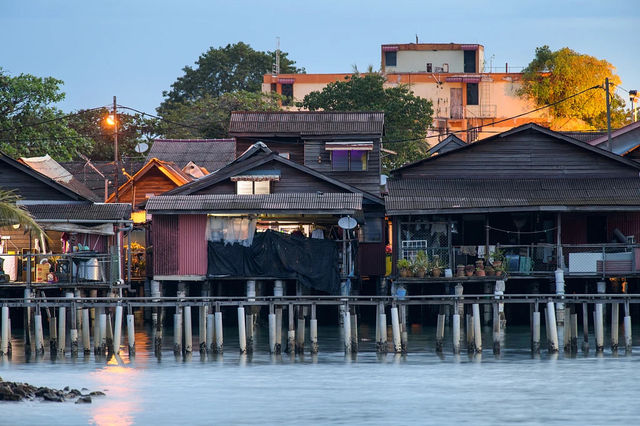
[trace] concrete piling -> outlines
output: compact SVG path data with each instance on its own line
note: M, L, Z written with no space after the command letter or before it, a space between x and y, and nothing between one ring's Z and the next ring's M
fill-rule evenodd
M34 317L35 334L34 332L35 342L35 352L38 357L44 355L44 347L43 330L42 317L38 308Z
M215 325L215 352L219 354L223 354L223 323L222 312L216 311L214 315Z
M578 315L574 313L570 315L570 321L571 337L570 344L571 352L575 354L576 352L577 354L578 340Z
M269 339L269 350L271 354L276 354L276 313L268 313Z
M595 304L594 319L594 323L596 342L596 351L599 352L603 351L604 347L604 328L603 307L602 303L598 302Z
M350 314L351 330L351 346L352 352L357 353L358 351L358 326L357 315L354 311L354 313Z
M624 331L625 343L625 350L627 354L631 354L632 350L632 326L631 321L629 301L627 299L625 302Z
M135 355L135 328L134 315L130 313L126 317L127 325L128 348L129 356Z
M472 353L475 352L474 331L473 318L471 314L467 314L465 318L466 324L465 323L466 328L466 332L467 348L468 353Z
M295 349L296 353L300 354L304 354L305 334L305 319L302 313L302 307L299 307L299 314L297 322L296 344Z
M460 315L458 310L453 316L452 325L453 352L455 354L460 354Z
M5 356L9 354L9 340L10 336L9 313L9 307L3 305L2 310L1 332L0 345L0 355Z
M481 326L481 322L479 304L472 304L473 318L473 325L474 345L474 349L476 353L482 353L482 343Z
M559 348L558 343L558 338L555 307L553 302L548 302L546 312L547 317L548 339L548 349L549 353L557 353Z
M497 355L500 354L501 350L500 334L501 332L500 322L501 322L498 304L494 302L493 307L493 327L492 331L493 349L493 353Z
M184 324L184 353L192 353L193 349L193 342L192 323L191 306L186 306L183 308L184 320L183 318Z
M174 314L173 329L174 334L173 337L173 345L174 355L178 355L182 353L182 315L179 313Z
M281 306L275 308L276 322L275 353L279 355L282 351L282 322L283 310Z
M49 316L49 341L50 353L54 358L57 351L57 318L53 316Z
M295 312L293 304L288 304L288 323L287 346L287 352L291 354L295 354L295 326L294 324Z
M344 347L345 355L351 354L351 324L349 311L348 307L341 305L343 308L343 320L344 340L343 338L344 343ZM398 335L398 348L399 346L399 337ZM397 318L397 310L396 312L396 320Z
M239 350L241 354L246 354L247 352L246 330L245 317L245 308L241 306L237 308L238 325L239 345Z
M58 352L63 355L65 351L66 341L65 342L66 335L66 307L60 305L58 312Z
M398 310L397 306L393 306L391 309L392 332L393 344L395 353L401 353L402 351L399 320Z
M436 335L436 353L443 353L444 336L445 326L445 314L438 314L437 318Z
M310 331L311 354L318 354L318 332L316 314L316 305L312 303L311 308Z
M209 330L208 325L207 306L200 306L198 315L199 321L198 325L199 337L199 350L201 354L205 354L208 349L208 342L212 342L208 337L208 332Z
M86 355L90 354L91 349L90 346L90 312L88 308L82 308L82 339L83 353ZM94 343L95 345L95 340Z
M113 333L113 347L112 349L114 354L117 355L119 354L121 343L122 328L123 312L123 307L119 304L115 309L115 315Z
M532 317L533 326L532 327L532 352L537 355L540 351L540 312L536 310L533 312Z
M384 304L380 303L378 306L378 316L377 323L378 327L376 347L378 353L387 353L387 324Z
M100 342L98 352L100 355L104 355L107 349L107 315L102 310L99 314L99 334Z
M619 303L611 303L611 334L610 339L611 349L614 353L618 350L619 340Z
M214 338L215 333L214 318L215 317L213 313L207 313L206 324L206 342L208 345L205 350L213 354L215 351L215 342Z
M583 321L583 338L582 349L583 353L588 353L589 349L589 334L588 303L582 303Z

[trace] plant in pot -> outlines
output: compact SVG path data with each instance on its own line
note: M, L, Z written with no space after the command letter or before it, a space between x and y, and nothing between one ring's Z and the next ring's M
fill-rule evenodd
M400 277L405 278L410 276L411 272L411 263L409 260L405 259L399 259L397 263L397 267Z
M424 278L429 267L429 263L428 258L426 254L423 250L417 252L412 266L416 276L420 278Z
M465 275L465 265L460 264L456 266L456 277L464 277Z
M464 270L467 277L469 277L473 276L475 269L476 268L472 265L466 265L465 269Z
M476 276L482 277L486 276L484 264L484 261L482 260L477 260L475 263L475 272Z
M484 269L485 269L485 272L486 276L494 276L495 274L495 270L491 265L487 265Z
M495 272L495 276L502 276L505 271L504 263L505 257L504 252L497 247L496 247L495 251L491 254L490 258L491 264Z
M432 276L437 278L441 276L442 275L442 271L445 265L444 264L441 260L439 255L433 255L433 260L431 264L431 268Z

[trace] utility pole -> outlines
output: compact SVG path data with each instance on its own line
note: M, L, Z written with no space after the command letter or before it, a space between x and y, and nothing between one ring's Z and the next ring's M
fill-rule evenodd
M115 186L115 202L118 203L119 201L119 193L118 186L119 188L118 177L119 173L118 136L118 127L117 108L116 97L114 94L113 99L113 110L114 132L114 164L115 174L114 178Z
M611 124L610 103L609 82L609 78L605 78L606 98L607 125L607 147L610 152L612 152L611 131Z

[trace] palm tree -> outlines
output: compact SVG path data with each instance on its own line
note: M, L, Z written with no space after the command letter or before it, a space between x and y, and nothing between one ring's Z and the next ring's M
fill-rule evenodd
M18 224L22 225L29 229L38 233L43 234L44 230L38 225L34 219L24 207L17 204L20 198L15 192L0 189L0 227Z

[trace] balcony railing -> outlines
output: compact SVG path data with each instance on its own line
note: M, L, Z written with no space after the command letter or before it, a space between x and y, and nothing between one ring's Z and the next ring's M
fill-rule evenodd
M89 252L76 252L65 254L0 254L0 260L2 271L0 275L0 284L57 284L61 285L76 284L114 284L118 279L118 270L119 264L117 256L108 254Z

